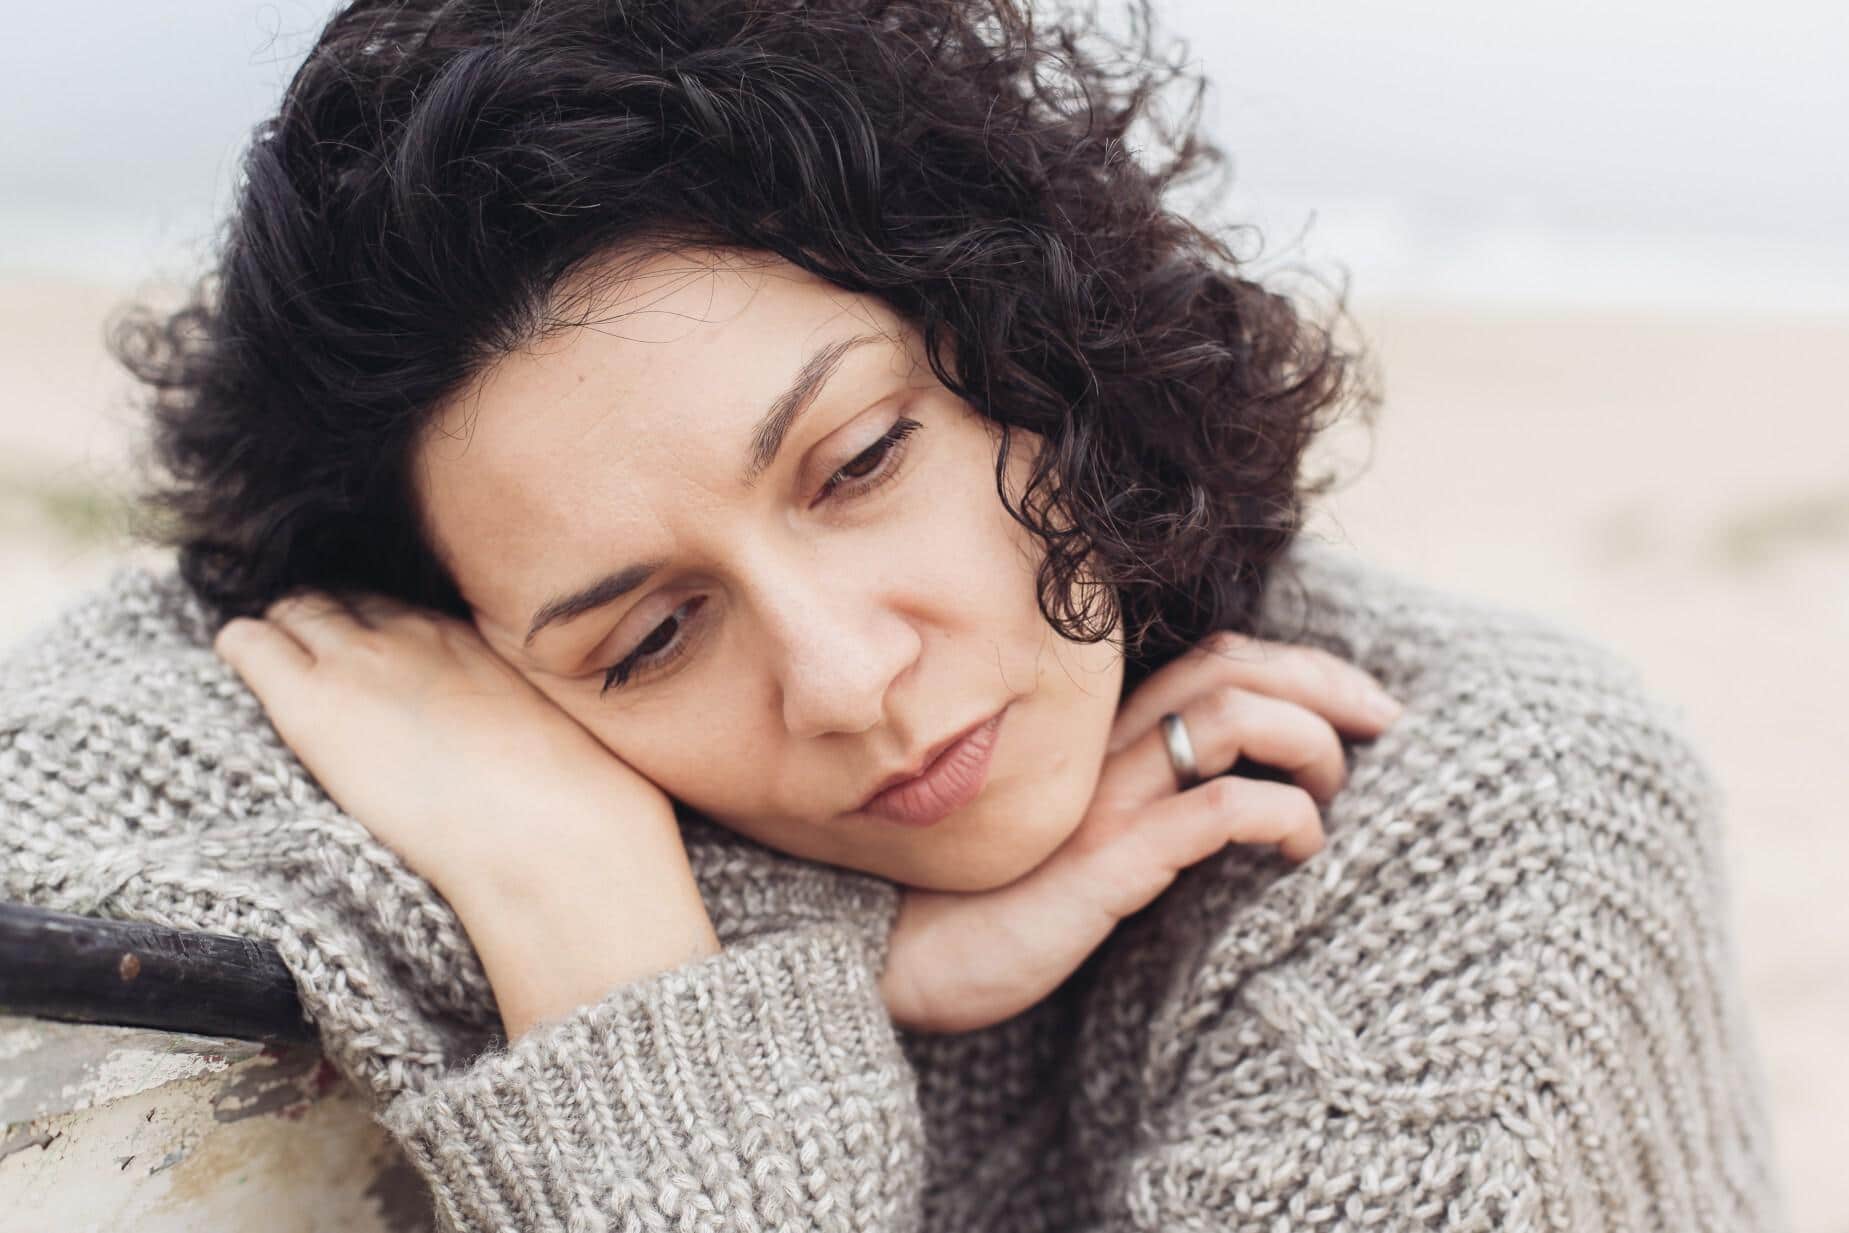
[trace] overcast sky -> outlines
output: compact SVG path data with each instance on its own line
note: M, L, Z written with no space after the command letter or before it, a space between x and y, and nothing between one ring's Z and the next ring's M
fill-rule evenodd
M1834 0L1762 0L1754 6L1642 0L1550 0L1545 4L1451 0L1159 1L1158 12L1210 77L1210 128L1236 160L1231 214L1260 222L1275 254L1348 266L1359 294L1524 301L1553 299L1849 312L1849 7ZM230 193L238 153L333 6L304 0L91 0L84 4L15 7L0 45L0 269L64 271L131 280L193 268Z

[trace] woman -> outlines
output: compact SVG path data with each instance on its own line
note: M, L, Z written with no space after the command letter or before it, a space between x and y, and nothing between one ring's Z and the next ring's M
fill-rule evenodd
M1238 276L1231 252L1163 207L1165 192L1211 154L1183 124L1164 165L1139 164L1127 141L1175 70L1141 42L1110 59L1093 31L1031 23L1008 2L353 3L331 22L253 145L217 269L188 310L123 334L122 355L156 390L157 505L178 573L124 575L8 666L12 897L274 938L333 1059L368 1089L454 1228L1765 1227L1764 1133L1718 918L1711 789L1689 746L1616 662L1544 625L1437 596L1299 541L1306 444L1351 391L1351 362L1283 299Z

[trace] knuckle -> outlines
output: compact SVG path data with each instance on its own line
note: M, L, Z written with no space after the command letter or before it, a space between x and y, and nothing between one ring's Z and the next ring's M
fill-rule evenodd
M1249 636L1232 630L1219 630L1206 635L1197 646L1207 654L1219 656L1230 656L1238 654L1249 649L1255 640Z
M1285 664L1285 670L1297 691L1308 697L1327 697L1346 690L1333 658L1315 648L1294 647Z
M1327 688L1330 692L1338 695L1356 692L1364 685L1367 675L1346 660L1322 648L1310 648L1309 653L1321 672Z
M339 655L361 660L368 664L387 658L394 641L391 631L357 624L338 641Z
M370 627L378 623L385 615L367 596L345 593L329 595L328 609L346 618L360 627Z
M358 623L373 628L384 629L400 625L414 626L420 614L416 611L388 597L374 593L355 593L342 597L347 611Z
M1229 776L1219 776L1202 785L1202 790L1206 796L1208 805L1216 811L1227 812L1234 812L1240 809L1246 799L1246 791L1237 777Z
M323 619L340 611L339 602L315 590L301 590L286 595L274 601L265 612L272 619L282 618Z
M1247 692L1240 687L1231 684L1217 686L1209 692L1205 700L1205 717L1217 730L1230 731L1238 728L1247 712L1249 701Z

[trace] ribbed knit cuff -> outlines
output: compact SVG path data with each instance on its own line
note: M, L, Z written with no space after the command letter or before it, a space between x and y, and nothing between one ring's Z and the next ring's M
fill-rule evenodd
M466 1068L395 1100L380 1115L431 1187L440 1212L458 1230L570 1230L574 1233L682 1224L715 1229L903 1229L917 1224L924 1142L913 1076L881 998L873 956L853 924L832 922L772 933L626 986L562 1019L537 1025L509 1047L484 1054Z

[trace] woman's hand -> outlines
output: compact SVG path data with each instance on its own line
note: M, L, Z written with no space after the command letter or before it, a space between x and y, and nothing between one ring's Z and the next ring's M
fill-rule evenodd
M255 693L279 734L333 800L445 895L475 943L512 1038L532 1022L598 999L616 985L719 950L665 792L621 761L493 651L468 623L373 595L343 600L309 592L276 602L259 618L234 619L221 629L213 646Z
M1399 706L1364 671L1319 650L1220 634L1153 673L1119 708L1093 800L1075 833L1042 864L1010 885L979 894L906 890L890 939L881 991L897 1025L916 1031L963 1032L985 1027L1018 1013L1050 993L1102 942L1119 921L1153 901L1185 869L1233 843L1275 843L1292 859L1305 860L1324 846L1321 811L1347 777L1338 731L1371 739L1396 718ZM1170 711L1180 713L1191 738L1203 783L1179 792L1158 720ZM1292 784L1225 774L1242 756L1289 773Z

